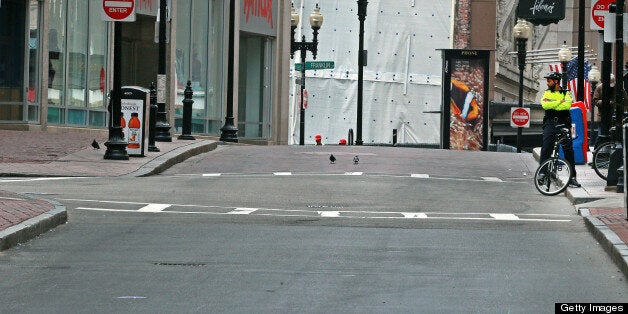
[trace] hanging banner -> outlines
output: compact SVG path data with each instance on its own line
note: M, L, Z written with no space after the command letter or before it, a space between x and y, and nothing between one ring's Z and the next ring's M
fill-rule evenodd
M445 49L443 53L443 103L441 147L445 149L468 150L488 150L488 110L487 103L489 88L489 64L490 50L471 50Z

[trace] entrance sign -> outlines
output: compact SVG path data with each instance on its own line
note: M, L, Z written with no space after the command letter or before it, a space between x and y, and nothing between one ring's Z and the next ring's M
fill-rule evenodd
M511 127L520 127L529 128L530 126L530 109L528 108L513 107L512 109L511 107Z
M133 22L136 20L135 5L135 0L103 0L102 11L101 17L103 21L121 22Z

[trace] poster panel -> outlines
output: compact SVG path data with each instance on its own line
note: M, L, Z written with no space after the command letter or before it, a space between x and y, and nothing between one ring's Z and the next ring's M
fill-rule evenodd
M444 55L443 105L442 142L442 147L446 149L465 150L487 150L488 144L488 108L489 68L488 68L490 52L483 50L445 50Z

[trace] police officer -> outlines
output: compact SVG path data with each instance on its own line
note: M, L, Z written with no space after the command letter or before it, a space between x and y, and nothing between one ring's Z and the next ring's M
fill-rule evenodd
M541 163L550 158L555 140L559 130L554 127L558 124L562 124L571 129L571 122L570 109L573 100L569 91L561 88L560 83L562 75L557 72L552 72L545 76L548 88L544 93L541 100L541 104L545 112L543 120L543 136L540 160ZM562 147L566 161L569 163L572 171L572 176L569 183L569 187L581 187L576 178L576 174L574 152L570 135L568 142L562 144Z

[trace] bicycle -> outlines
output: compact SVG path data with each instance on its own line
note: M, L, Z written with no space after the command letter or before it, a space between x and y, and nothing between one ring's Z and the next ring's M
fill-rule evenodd
M572 174L572 170L569 162L559 156L559 148L563 143L567 143L570 138L570 129L563 124L553 126L559 130L559 132L556 136L553 149L550 158L542 162L537 169L534 176L534 183L537 190L544 195L551 196L556 195L562 192L568 187Z
M610 163L611 155L620 145L621 148L621 142L617 141L617 134L619 126L615 125L610 128L610 136L611 140L603 143L598 146L594 151L592 155L592 167L598 176L604 180L607 180L608 176L608 172ZM626 122L626 118L623 118L622 124Z

